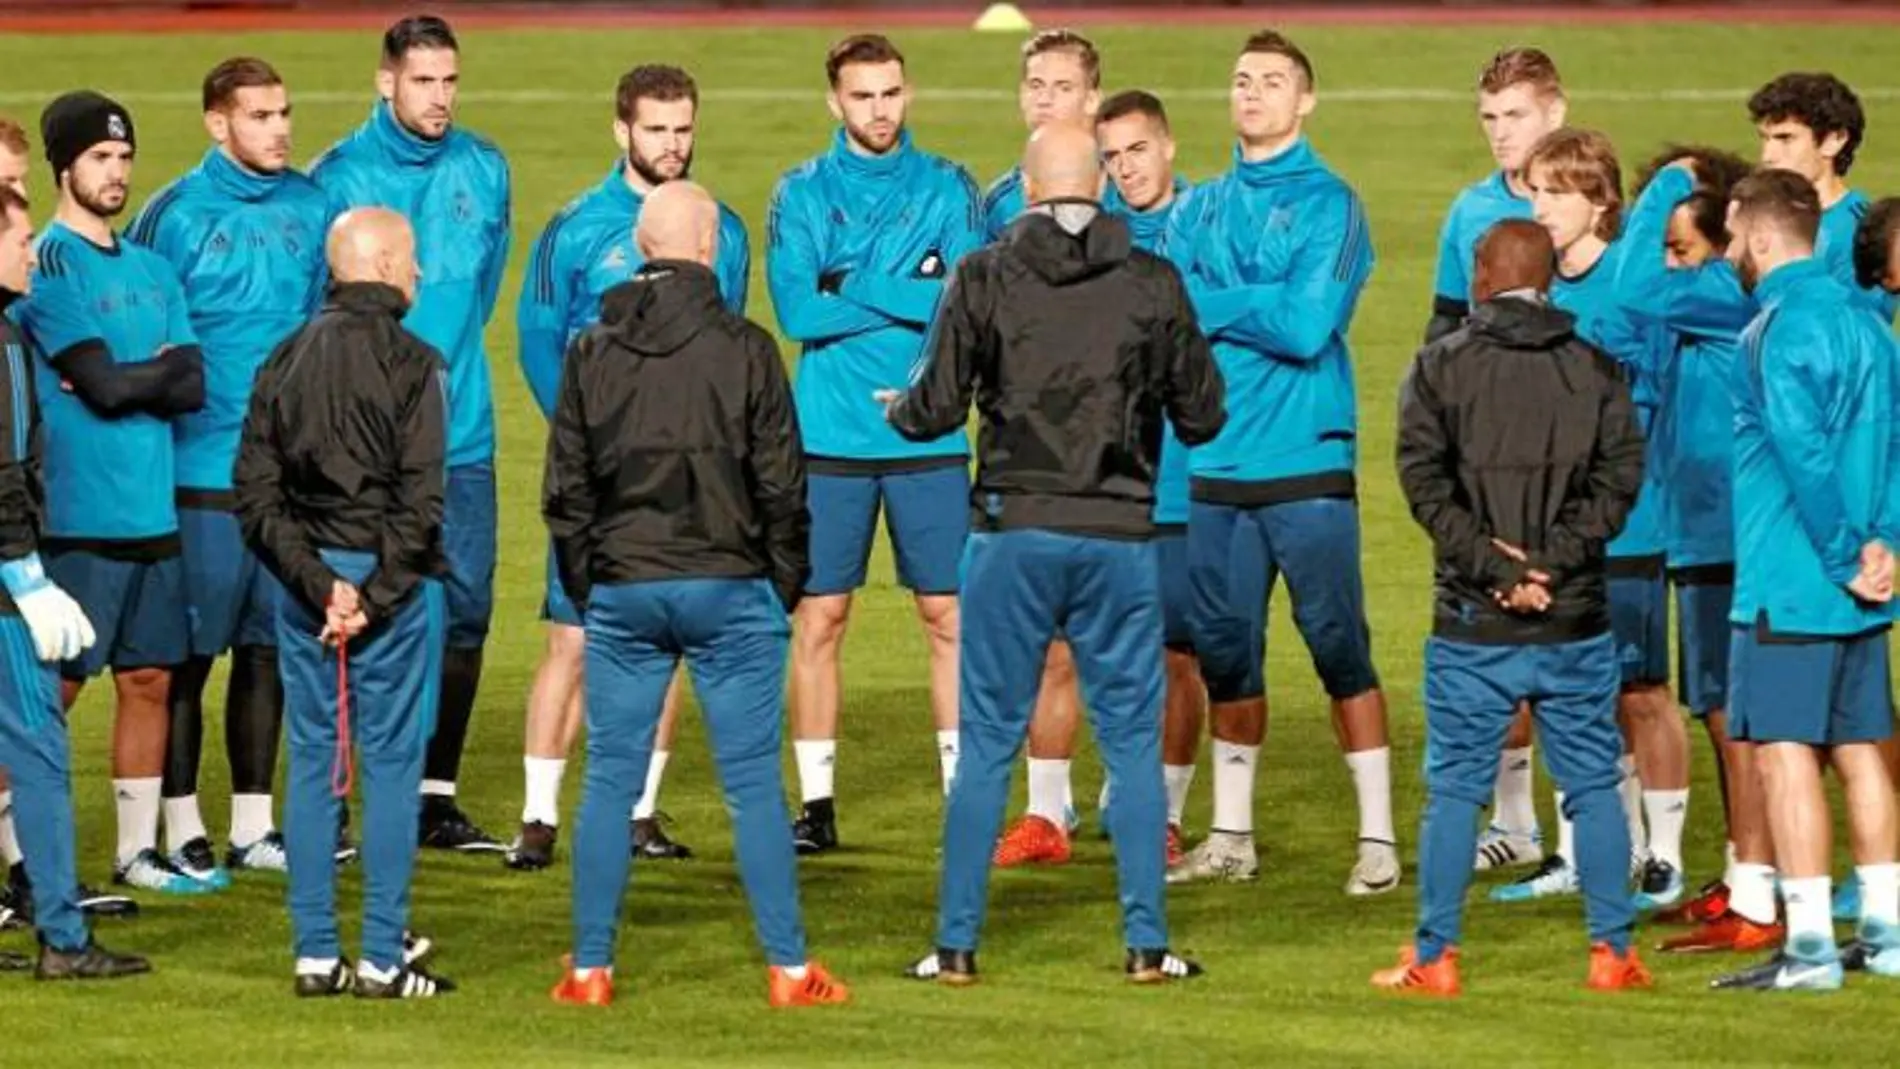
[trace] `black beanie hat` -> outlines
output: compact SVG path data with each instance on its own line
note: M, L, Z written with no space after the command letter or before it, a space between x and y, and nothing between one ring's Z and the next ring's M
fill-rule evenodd
M96 92L82 90L65 94L51 103L41 116L41 137L55 180L82 154L97 144L108 141L122 141L136 148L135 132L129 112L112 100Z

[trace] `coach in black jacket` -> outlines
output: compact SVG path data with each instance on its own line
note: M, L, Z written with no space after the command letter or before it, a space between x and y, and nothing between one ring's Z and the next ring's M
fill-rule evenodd
M1633 915L1625 880L1630 839L1616 791L1622 745L1614 714L1619 672L1606 601L1605 544L1619 532L1642 484L1644 443L1627 384L1614 360L1576 337L1573 317L1546 302L1555 260L1548 234L1535 223L1510 220L1491 229L1477 246L1474 290L1480 300L1465 326L1423 349L1402 386L1398 454L1399 477L1414 516L1430 535L1436 551L1434 635L1427 643L1425 679L1428 799L1421 830L1420 919L1415 943L1398 966L1374 976L1380 986L1455 991L1462 908L1474 851L1478 811L1490 797L1505 733L1518 703L1532 701L1548 761L1576 827L1578 867L1592 939L1591 986L1625 988L1648 980L1629 942Z
M961 595L960 762L947 802L937 951L911 968L913 977L965 984L975 979L975 949L984 914L991 853L1001 824L1014 758L1024 742L1049 643L1058 628L1066 632L1095 715L1096 735L1113 785L1106 820L1116 845L1129 977L1150 984L1195 975L1199 967L1170 953L1163 897L1166 814L1159 749L1163 679L1159 581L1151 515L1164 414L1187 446L1213 439L1224 423L1223 386L1180 279L1169 262L1133 248L1126 223L1102 212L1094 199L1102 178L1094 139L1081 128L1052 125L1033 135L1022 167L1031 207L998 242L963 259L946 291L920 378L906 395L885 394L891 424L913 440L940 436L963 426L973 397L982 421Z
M286 589L277 624L288 733L289 780L284 824L298 994L421 999L453 989L451 984L405 962L404 935L417 839L422 762L432 730L443 642L444 363L437 352L401 326L417 282L413 235L406 219L383 209L346 212L330 231L326 249L334 282L322 312L278 347L257 374L234 473L239 522L247 542ZM349 791L348 775L333 781L335 767L348 762L348 729L361 751L364 783L364 919L361 963L353 971L341 955L335 915L334 877L340 808L335 797ZM340 694L339 672L347 667L348 691Z
M574 846L574 939L571 968L553 992L558 1001L593 1004L610 1002L618 914L630 863L629 811L644 783L667 686L683 656L694 678L735 830L737 859L769 966L768 997L775 1006L845 1001L846 989L808 960L797 895L795 857L779 762L790 611L808 575L809 526L802 442L778 348L763 329L724 309L711 265L716 252L719 208L705 191L689 182L662 184L644 200L635 236L646 266L604 296L600 322L576 339L566 354L547 455L543 503L563 585L585 616L587 762Z

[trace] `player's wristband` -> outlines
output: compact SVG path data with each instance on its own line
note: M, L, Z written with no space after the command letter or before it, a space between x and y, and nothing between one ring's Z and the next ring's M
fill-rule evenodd
M18 559L0 563L0 579L11 597L17 600L50 585L45 573L38 553L34 552Z

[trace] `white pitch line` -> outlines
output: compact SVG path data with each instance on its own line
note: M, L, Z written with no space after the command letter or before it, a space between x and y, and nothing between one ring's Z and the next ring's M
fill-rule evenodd
M1748 88L1685 88L1644 90L1572 90L1572 99L1613 103L1725 103L1745 100L1753 90ZM1321 89L1321 104L1462 103L1472 100L1471 91L1415 87ZM530 90L471 90L461 95L461 103L476 106L526 106L548 104L604 104L612 98L608 91ZM701 94L708 101L809 106L821 99L816 91L803 93L791 88L709 88ZM920 86L916 95L923 102L1014 102L1018 96L1009 88L935 88ZM198 92L134 90L116 93L105 91L127 105L198 106L200 99ZM324 106L368 104L371 90L297 90L292 88L295 103ZM1229 95L1223 88L1202 86L1151 90L1166 100L1221 101ZM40 105L56 97L63 89L0 91L0 105ZM1857 87L1861 99L1900 100L1900 87Z

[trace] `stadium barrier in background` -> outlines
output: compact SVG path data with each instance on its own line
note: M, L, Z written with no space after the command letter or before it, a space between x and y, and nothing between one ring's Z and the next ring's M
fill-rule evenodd
M113 11L244 12L330 12L416 10L495 10L579 12L610 14L771 11L778 12L979 12L985 3L950 0L438 0L249 0L0 0L0 14L53 13L109 13ZM1190 15L1196 9L1255 12L1263 21L1298 11L1369 9L1394 9L1521 13L1527 16L1566 9L1644 9L1756 10L1881 13L1900 5L1900 0L1613 0L1290 0L1027 0L1019 5L1030 13L1080 9L1099 11L1178 9Z

